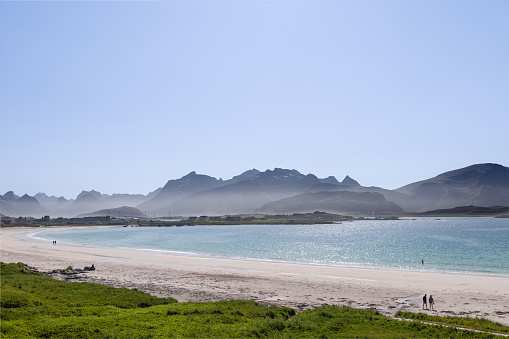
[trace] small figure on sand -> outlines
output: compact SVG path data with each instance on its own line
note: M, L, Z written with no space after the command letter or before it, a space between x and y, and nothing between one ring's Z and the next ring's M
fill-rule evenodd
M423 297L423 304L422 308L427 310L428 309L427 302L427 295L426 293Z
M433 311L434 300L431 294L429 297L429 302L430 310Z
M95 266L93 263L92 266L85 266L83 270L86 271L93 271L95 270Z

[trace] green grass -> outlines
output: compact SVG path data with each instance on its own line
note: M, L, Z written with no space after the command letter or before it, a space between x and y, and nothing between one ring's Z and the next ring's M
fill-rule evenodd
M423 321L452 325L486 331L490 331L504 333L509 333L509 327L496 322L491 321L483 318L459 317L447 316L446 317L430 315L422 313L415 313L399 311L395 315L395 317Z
M374 310L361 310L338 306L325 306L297 314L293 309L273 306L267 307L250 300L238 300L209 303L177 303L173 298L157 298L136 290L109 287L97 284L59 281L25 269L23 264L5 264L1 263L1 338L328 338L494 338L494 335L464 331L452 328L399 321L387 318Z

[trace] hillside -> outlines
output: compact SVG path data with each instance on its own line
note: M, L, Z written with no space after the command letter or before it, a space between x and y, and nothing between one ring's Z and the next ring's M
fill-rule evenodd
M267 203L263 206L255 211L257 213L278 214L276 213L307 213L318 210L330 213L398 213L404 212L402 208L394 203L386 200L382 194L366 192L360 193L344 191L338 191L336 192L329 192L307 193Z
M458 217L465 216L463 217L476 216L509 216L509 207L496 206L490 207L467 206L454 207L456 208L435 210L418 213L415 215L422 216L431 216L454 217Z
M108 216L122 218L143 218L145 214L138 209L133 207L123 206L121 207L106 209L101 210L89 213L82 214L77 217L91 217Z
M407 201L402 204L403 208L408 211L423 211L453 208L459 206L465 206L474 205L483 207L496 206L509 206L509 168L496 164L478 164L455 170L444 173L432 178L407 185L395 190L397 193L402 193L408 197Z

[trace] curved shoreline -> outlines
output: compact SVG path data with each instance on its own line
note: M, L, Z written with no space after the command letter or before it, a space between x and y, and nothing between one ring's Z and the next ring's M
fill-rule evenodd
M315 261L296 258L292 259L274 258L267 256L264 258L259 258L255 256L246 257L239 254L234 255L209 253L165 249L133 247L125 247L120 244L113 246L103 244L98 246L94 243L78 243L65 240L58 240L60 244L68 246L99 248L117 250L135 251L165 255L222 259L287 264L308 265L325 267L367 269L373 270L436 273L466 275L470 276L475 275L501 277L509 277L509 267L501 266L491 270L486 270L481 266L476 266L469 269L463 269L457 268L462 266L462 262L455 262L454 267L445 266L439 267L431 263L427 263L421 266L419 261L419 265L408 266L390 263L386 265L366 262L334 262L326 260L322 261L317 257ZM123 227L115 226L58 226L56 227L41 227L43 229L33 228L33 232L28 232L19 235L20 238L31 237L26 241L50 241L54 238L49 234L46 234L44 239L37 235L46 232L59 232L57 230L97 228L103 229L108 228L115 228L123 231ZM74 236L79 237L80 231Z
M358 264L340 264L304 262L298 262L278 260L255 258L232 257L209 254L163 250L138 248L120 247L106 247L96 246L89 244L84 244L65 242L64 245L69 246L106 249L127 251L142 252L152 254L157 254L175 256L193 257L207 259L224 259L229 260L266 263L287 264L310 266L329 267L339 269L347 268L388 271L414 272L418 272L442 274L448 274L472 276L504 277L509 278L509 274L488 272L466 271L453 271L427 268L423 269L385 266L373 266ZM27 241L46 242L51 241L50 239L31 237L30 234L36 234L41 232L45 232L48 230L40 230L33 232L25 232L15 235L18 239ZM78 228L93 228L94 226L84 226ZM68 229L69 227L57 227L60 229ZM105 226L96 226L104 229ZM107 226L105 227L119 227L117 226ZM71 228L76 229L76 225Z
M509 325L509 276L500 276L423 271L376 269L248 260L225 258L161 254L136 250L60 245L54 245L50 242L20 240L15 235L33 232L34 228L2 228L0 232L1 246L1 262L23 262L42 270L50 270L69 266L84 267L94 263L98 270L88 274L88 281L119 287L135 288L159 296L171 296L180 301L207 301L231 299L246 299L261 300L265 303L292 307L298 310L311 308L325 304L337 304L358 307L373 307L381 309L381 313L394 314L401 299L417 300L413 304L402 306L407 311L418 312L422 309L418 298L425 293L435 295L437 315L464 315L483 317Z

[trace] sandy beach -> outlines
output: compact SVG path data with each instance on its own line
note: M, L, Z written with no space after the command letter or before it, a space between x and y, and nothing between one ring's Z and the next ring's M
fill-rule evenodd
M499 276L443 273L420 271L387 270L309 265L158 254L137 251L53 245L51 241L39 242L16 238L15 235L33 232L39 229L29 228L2 228L0 233L1 261L8 263L22 262L43 271L69 267L80 268L94 264L97 269L86 274L86 281L118 287L134 288L161 297L172 297L180 301L213 301L231 299L252 299L264 303L291 307L297 310L303 310L327 304L347 305L354 307L378 308L383 314L392 315L399 309L415 312L422 311L422 297L424 293L433 295L437 312L423 311L429 314L481 317L509 325L509 276Z

